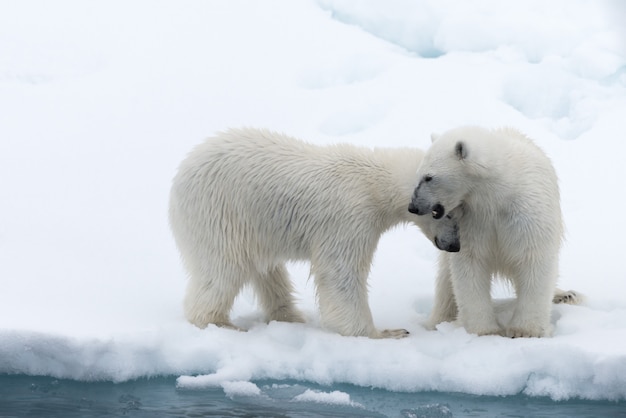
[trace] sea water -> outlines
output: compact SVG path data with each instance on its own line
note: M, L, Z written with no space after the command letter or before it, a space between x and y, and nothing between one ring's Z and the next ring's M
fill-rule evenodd
M85 382L19 375L0 375L0 417L218 417L444 417L626 417L626 404L622 402L573 400L555 402L548 398L533 398L521 395L504 397L478 396L464 394L431 392L404 393L347 385L322 386L305 382L261 381L249 385L256 388L254 392L238 391L231 392L221 387L191 390L177 387L175 377L164 377L136 380L122 383L102 382Z

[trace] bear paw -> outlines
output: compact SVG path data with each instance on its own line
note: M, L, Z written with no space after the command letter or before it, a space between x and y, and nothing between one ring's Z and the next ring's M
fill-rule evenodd
M407 337L409 334L408 330L402 329L390 329L392 330L387 329L389 330L385 330L379 331L378 330L377 335L371 336L371 338L388 338L399 339Z
M502 328L496 323L495 319L494 321L486 321L483 323L477 323L477 321L473 321L474 323L469 324L465 321L458 321L463 324L466 331L471 334L475 334L479 336L496 335L503 335Z
M515 326L511 326L507 327L504 336L512 338L533 338L550 337L552 332L552 327L549 325L543 327L539 326L531 327Z
M560 303L567 304L577 305L581 303L584 299L582 295L572 290L567 291L557 291L553 298L553 303L556 304L562 304Z
M213 325L220 328L231 329L236 331L240 331L245 332L248 330L241 328L235 325L228 321L219 321L206 323L204 322L191 322L190 320L191 323L201 329L204 329L208 327L208 325Z
M230 329L233 330L243 332L247 332L247 329L242 328L235 325L229 322L224 323L224 322L220 323L213 324L220 328Z
M479 336L485 336L494 335L501 336L503 335L503 331L499 328L494 328L492 329L488 329L479 331L471 332L470 333L476 334Z
M279 308L270 314L269 320L272 321L286 322L297 323L304 323L305 321L303 315L296 309L288 306L284 306Z
M519 328L508 328L504 335L510 338L539 338L545 336L545 332L536 330L531 330Z

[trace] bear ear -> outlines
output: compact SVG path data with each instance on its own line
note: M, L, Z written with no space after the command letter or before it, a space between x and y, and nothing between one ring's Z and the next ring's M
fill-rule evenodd
M440 134L436 133L431 133L431 142L435 142L440 136Z
M462 141L458 141L455 146L455 154L459 160L463 160L467 158L467 148L466 144Z

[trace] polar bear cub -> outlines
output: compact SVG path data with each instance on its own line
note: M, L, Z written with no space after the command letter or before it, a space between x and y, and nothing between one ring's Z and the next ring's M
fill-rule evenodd
M409 210L419 215L431 215L437 219L447 216L455 218L459 228L460 240L463 244L460 252L454 254L444 253L440 254L434 309L430 319L430 325L457 319L470 333L485 334L501 334L511 337L543 337L551 334L550 315L552 301L559 302L576 303L578 295L574 292L555 291L563 229L557 176L549 159L531 140L513 129L488 130L477 127L461 127L433 137L433 143L427 152L418 171L419 184L414 191ZM517 297L512 320L503 327L497 322L490 296L491 282L496 275L511 280Z
M169 213L171 227L184 264L190 276L184 303L186 318L201 329L209 324L235 328L228 316L236 296L245 284L251 283L268 320L303 322L303 317L295 306L292 287L285 265L287 260L309 260L316 285L322 325L343 335L399 338L408 334L404 329L379 331L374 326L368 302L367 278L378 241L384 232L400 223L415 223L441 250L458 251L460 246L456 224L451 219L436 220L411 214L406 210L417 182L416 172L424 153L417 149L368 149L349 145L317 146L283 135L261 130L239 129L219 134L196 147L181 164L172 184Z

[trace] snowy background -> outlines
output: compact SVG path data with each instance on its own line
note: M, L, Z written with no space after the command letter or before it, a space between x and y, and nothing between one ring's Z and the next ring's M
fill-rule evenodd
M622 248L626 226L622 211L626 202L626 7L622 1L408 1L132 1L0 1L0 373L20 373L77 379L123 381L143 376L176 375L181 388L223 387L226 393L260 394L256 381L267 379L294 379L324 384L349 383L398 391L456 391L476 394L549 396L553 398L626 399L626 270ZM376 326L410 329L410 337L401 341L341 337L320 328L313 285L306 263L290 266L308 324L263 323L251 291L240 295L231 316L236 324L251 328L246 334L218 328L196 329L182 318L182 299L186 280L166 220L170 181L184 155L204 138L229 127L252 126L277 130L320 144L347 142L369 146L429 146L429 134L465 124L517 127L533 138L551 157L559 175L568 237L561 254L561 287L578 290L588 296L584 306L554 306L554 338L513 340L495 336L477 337L446 323L434 332L422 327L433 303L436 250L413 226L396 229L383 236L370 277L370 300ZM494 289L502 316L510 312L510 292L502 284ZM342 393L330 392L305 395L349 403Z

